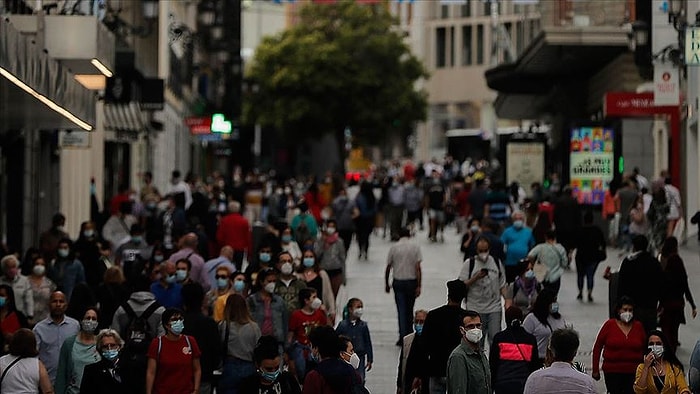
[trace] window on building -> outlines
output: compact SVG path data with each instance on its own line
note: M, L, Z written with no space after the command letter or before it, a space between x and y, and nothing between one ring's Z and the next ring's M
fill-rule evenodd
M538 35L539 31L539 20L534 20L534 19L529 21L529 34L530 32L529 40L532 41Z
M521 21L517 21L519 22L516 22L516 35L515 40L516 46L515 50L516 52L516 56L518 56L522 53L524 46L524 36L525 38L524 29L524 25Z
M449 17L449 5L441 5L441 18L444 19L448 19Z
M407 8L407 24L410 25L411 25L412 19L412 11L413 5L412 3L408 3Z
M436 43L435 47L436 51L436 59L435 64L437 68L444 68L447 62L446 55L447 44L446 39L446 29L443 27L436 29Z
M484 11L483 15L486 16L490 16L491 14L491 7L492 5L490 1L483 3ZM501 10L500 3L500 2L497 2L496 5L497 9L500 15Z
M450 27L450 39L448 45L449 43L449 63L451 67L454 67L455 63L455 29L454 27Z
M461 17L470 17L471 15L471 5L469 1L470 0L466 0L466 3L460 6L460 13Z
M462 66L468 66L472 64L472 25L462 26Z
M484 62L484 25L477 25L476 50L476 64L480 65L485 63Z

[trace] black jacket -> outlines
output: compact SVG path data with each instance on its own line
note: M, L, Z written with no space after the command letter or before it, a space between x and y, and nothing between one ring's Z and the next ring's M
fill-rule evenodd
M664 277L660 263L647 251L643 251L632 255L624 259L621 265L619 273L618 297L625 296L631 297L634 301L636 306L647 308L656 308L663 288L663 279Z
M528 333L520 326L510 326L495 335L490 350L489 362L491 371L492 386L497 394L506 393L522 393L528 376L532 372L541 367L536 339L533 335Z
M273 385L265 386L261 383L261 379L259 374L252 375L244 379L241 383L238 391L243 394L247 393L258 394L256 393L273 394L301 394L301 389L295 377L290 372L282 372Z
M427 316L424 326L422 334L425 340L427 357L429 361L428 375L432 377L445 377L448 359L452 351L460 344L462 336L460 331L466 311L459 306L444 305L430 311Z
M185 313L183 334L192 336L196 340L201 352L201 356L200 360L202 373L200 378L204 382L210 382L212 379L213 371L219 367L223 346L219 339L218 327L216 323L212 318L205 316L199 311Z
M122 369L118 361L114 369L110 362L103 359L96 363L85 366L80 387L80 394L92 394L96 393L105 394L122 394L134 392L135 387L131 387L128 374L122 372Z

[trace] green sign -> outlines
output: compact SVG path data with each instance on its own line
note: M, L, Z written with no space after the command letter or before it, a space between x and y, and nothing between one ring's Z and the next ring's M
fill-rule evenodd
M231 134L232 130L232 125L231 121L227 120L223 114L219 113L212 115L211 122L211 132L216 133Z

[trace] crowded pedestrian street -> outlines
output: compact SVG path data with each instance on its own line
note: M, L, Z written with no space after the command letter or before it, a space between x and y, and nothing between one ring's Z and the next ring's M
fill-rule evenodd
M381 229L372 236L369 261L358 261L356 245L351 246L348 255L347 295L363 299L365 313L363 317L370 327L374 349L374 362L372 370L367 373L367 387L374 393L395 393L397 369L400 348L395 345L398 330L396 308L393 295L384 293L383 276L387 254L392 242L381 237ZM591 373L591 353L596 336L609 314L608 281L603 278L606 265L617 271L622 259L617 258L619 250L609 248L607 261L600 263L595 276L596 284L593 295L594 302L580 301L576 299L577 292L575 267L564 273L558 299L560 310L566 321L579 333L581 344L575 360L585 365L587 372ZM446 303L446 282L457 277L462 267L463 260L459 248L459 238L453 227L445 230L445 243L433 243L428 240L426 231L419 231L413 240L420 245L423 256L423 290L416 302L415 309L433 309ZM695 344L700 338L700 319L688 319L688 323L681 326L679 336L681 345L676 353L687 370L691 353ZM691 289L700 288L700 246L692 239L679 250L685 264ZM605 393L605 386L602 379L598 384L599 393Z

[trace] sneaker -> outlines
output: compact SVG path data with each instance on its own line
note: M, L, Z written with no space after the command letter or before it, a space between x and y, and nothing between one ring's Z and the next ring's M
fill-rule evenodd
M593 298L591 294L589 294L588 297L588 302L592 303L593 302L594 302Z
M582 293L578 293L577 300L581 301L583 298Z

